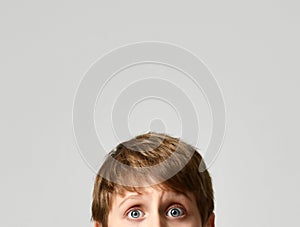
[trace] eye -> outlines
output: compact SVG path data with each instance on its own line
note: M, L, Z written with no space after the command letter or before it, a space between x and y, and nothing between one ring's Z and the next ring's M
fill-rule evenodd
M144 214L141 210L135 209L132 210L127 213L127 216L132 219L137 219L141 217L142 217L143 213Z
M184 215L185 215L185 210L182 208L176 207L172 207L174 208L169 209L167 213L167 216L173 217L175 218L180 217Z

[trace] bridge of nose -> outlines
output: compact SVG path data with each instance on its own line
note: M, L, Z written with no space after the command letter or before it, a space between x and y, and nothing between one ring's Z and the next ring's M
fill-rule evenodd
M163 212L159 211L161 210L155 210L157 211L150 213L152 214L149 214L147 227L172 227L168 225L166 218L163 213Z

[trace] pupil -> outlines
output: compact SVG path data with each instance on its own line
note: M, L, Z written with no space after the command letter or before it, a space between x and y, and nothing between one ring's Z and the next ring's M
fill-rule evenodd
M176 209L172 209L171 214L173 216L178 216L179 215L179 211Z
M133 211L132 214L132 216L136 218L137 217L139 217L139 212L137 211Z

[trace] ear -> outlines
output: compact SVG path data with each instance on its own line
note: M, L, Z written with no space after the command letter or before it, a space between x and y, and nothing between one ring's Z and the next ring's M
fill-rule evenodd
M94 227L102 227L102 224L96 221L94 221Z
M205 225L205 227L215 227L215 215L213 212L208 219Z

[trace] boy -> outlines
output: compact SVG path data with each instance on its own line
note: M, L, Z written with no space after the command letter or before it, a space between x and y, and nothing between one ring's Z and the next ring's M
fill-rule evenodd
M94 221L94 227L131 227L135 226L146 227L214 227L214 198L211 178L207 170L200 172L198 170L202 158L195 148L179 139L160 133L149 132L145 134L137 136L130 140L119 144L108 156L101 167L95 180L92 207L92 218Z

